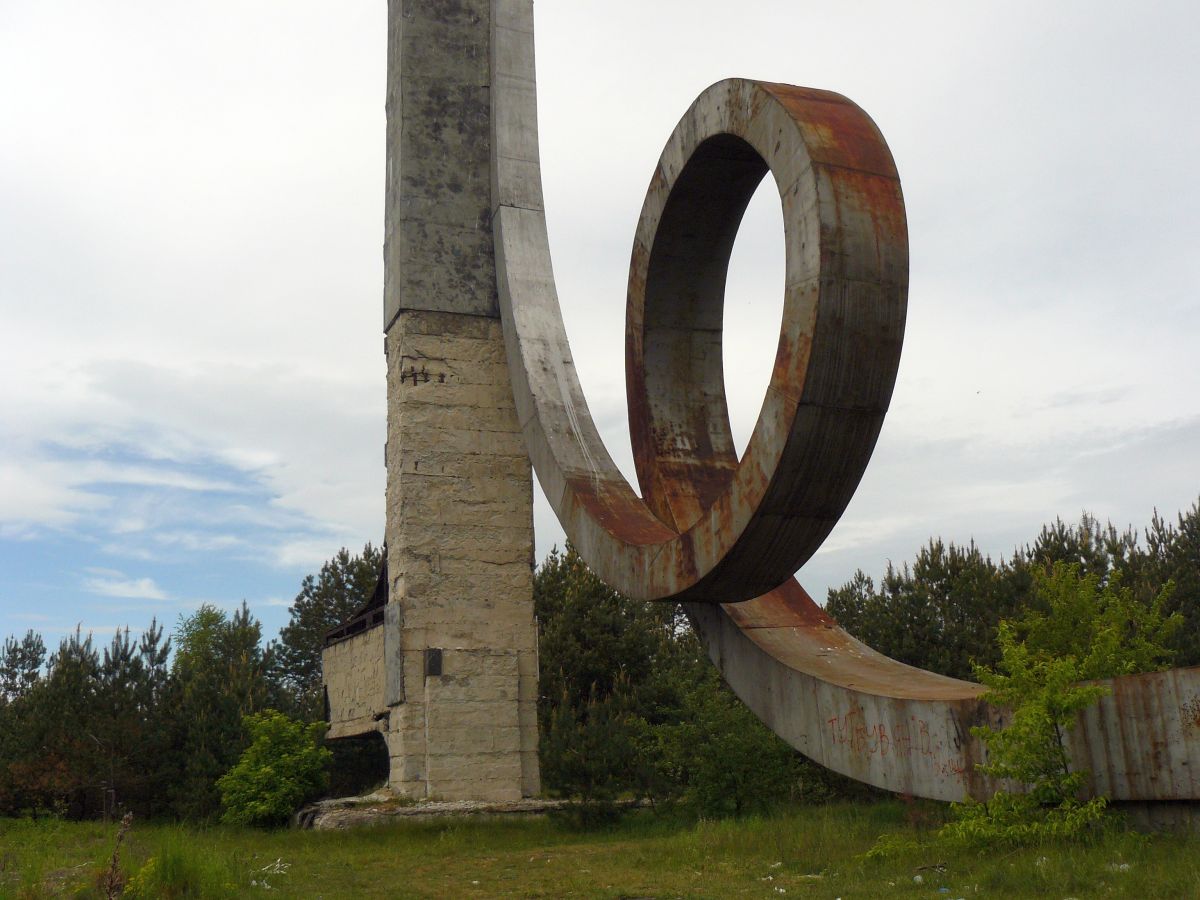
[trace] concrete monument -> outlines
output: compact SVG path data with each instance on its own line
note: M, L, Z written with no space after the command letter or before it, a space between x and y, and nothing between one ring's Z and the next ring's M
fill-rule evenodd
M996 788L975 770L983 750L970 728L1003 717L978 699L982 688L888 660L841 630L792 577L831 531L859 483L888 408L899 360L907 305L908 253L905 211L894 161L874 122L850 100L829 92L734 78L706 89L677 125L653 174L633 247L627 306L627 392L640 495L622 478L600 439L577 381L556 295L541 192L531 0L392 0L385 315L389 369L388 592L384 602L325 652L333 735L384 729L393 753L392 786L411 796L509 797L536 792L535 647L529 600L529 460L573 544L606 583L634 597L683 603L715 663L742 700L785 740L821 764L880 787L944 801L987 796ZM1069 743L1074 765L1091 771L1091 788L1116 800L1200 800L1200 669L1115 678L1111 695L1083 713ZM787 254L784 315L771 382L751 441L740 459L731 438L722 371L721 329L726 267L741 217L759 182L770 175L783 205Z
M391 757L390 787L403 797L507 801L539 794L536 710L537 662L532 597L532 477L509 380L499 312L492 236L491 59L493 20L490 0L389 0L384 318L388 402L385 596L354 623L340 629L323 656L333 738L382 731Z

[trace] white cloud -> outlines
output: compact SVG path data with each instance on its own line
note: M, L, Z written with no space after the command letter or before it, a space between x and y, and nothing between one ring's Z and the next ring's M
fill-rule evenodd
M336 554L341 548L346 547L354 552L358 550L354 544L342 538L331 535L326 538L315 538L287 541L276 549L275 563L282 568L298 569L308 571L315 571Z
M155 532L152 537L155 542L162 545L181 548L193 551L226 551L244 545L245 541L239 536L228 534L215 534L180 531L160 531Z
M0 451L0 523L62 526L77 522L81 517L111 508L114 502L108 492L114 487L164 488L202 493L237 493L246 490L226 480L207 478L185 472L144 465L118 464L86 458L73 460L47 458L36 448L17 442ZM143 530L146 524L133 516L122 516L110 521L109 528L115 533L128 533Z
M129 578L119 571L93 568L88 570L93 576L84 580L83 588L86 592L102 596L130 599L149 600L168 600L168 595L150 578Z
M86 513L103 509L110 503L106 497L83 489L79 482L72 478L67 467L33 460L25 460L19 465L14 461L0 459L0 522L13 526L27 526L36 525L61 526L71 523Z
M1167 513L1194 500L1200 306L1200 171L1200 119L1178 112L1200 104L1192 47L1200 7L1173 0L1104 10L1081 0L822 4L751 0L734 16L709 0L576 0L538 4L540 101L550 238L580 377L614 459L632 476L622 376L626 276L635 220L662 144L692 99L709 83L734 73L835 89L861 103L889 139L904 181L913 255L907 343L894 401L875 459L838 529L803 574L809 587L910 556L929 535L983 539L995 553L1028 539L1044 521L1083 510L1140 524L1155 505ZM217 1L189 10L143 0L113 6L69 0L63 3L0 5L0 84L0 167L0 541L26 543L69 535L122 561L196 554L212 572L225 560L257 559L280 571L311 572L338 549L383 536L384 371L380 337L385 5ZM748 216L738 242L746 279L730 290L740 316L729 340L730 401L740 435L751 426L763 387L745 372L774 346L779 296L770 255L779 243L777 215ZM152 579L91 573L88 579L151 601L167 595ZM561 541L561 531L541 498L536 507L539 553Z
M133 545L127 542L108 542L100 544L100 551L107 556L112 556L138 560L144 562L150 562L156 559L153 553L143 547Z

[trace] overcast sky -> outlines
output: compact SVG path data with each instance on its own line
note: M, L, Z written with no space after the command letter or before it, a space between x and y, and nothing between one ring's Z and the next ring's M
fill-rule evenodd
M0 637L34 627L53 642L78 624L104 638L125 623L140 631L154 615L170 625L204 601L230 608L245 599L273 636L303 578L339 549L383 539L384 368L381 333L385 2L290 0L0 0ZM631 240L649 176L672 126L704 87L732 74L836 90L858 102L880 125L898 163L909 213L912 265L908 333L894 401L872 464L845 518L800 578L819 597L861 568L878 577L889 559L904 562L933 534L1006 555L1057 516L1075 520L1083 509L1121 525L1144 526L1155 508L1170 516L1200 498L1200 253L1200 70L1195 51L1200 9L1194 2L856 2L661 0L540 0L537 11L542 147L551 238L564 311L585 391L614 456L631 477L622 370L624 294ZM727 303L727 372L736 434L749 436L769 373L782 304L782 228L777 196L756 196L736 245ZM563 537L540 498L536 517L539 556Z

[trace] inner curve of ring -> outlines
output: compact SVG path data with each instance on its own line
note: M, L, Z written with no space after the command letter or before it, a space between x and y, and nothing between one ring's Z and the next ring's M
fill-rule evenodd
M664 497L646 497L657 514L679 532L686 532L730 486L740 460L730 424L725 386L722 347L724 302L730 257L746 209L769 168L757 151L741 137L721 133L700 143L673 184L655 234L645 282L643 360L649 443L657 467L672 476ZM631 430L639 426L631 414Z

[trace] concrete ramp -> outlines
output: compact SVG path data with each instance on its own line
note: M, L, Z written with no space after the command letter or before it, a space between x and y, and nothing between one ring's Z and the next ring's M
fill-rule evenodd
M641 495L625 481L599 438L577 378L558 303L546 229L538 145L532 2L492 0L492 222L501 316L517 414L537 476L573 544L607 584L633 597L683 603L717 667L744 702L780 736L817 762L881 788L942 800L986 797L997 788L974 770L983 752L970 727L1003 719L979 700L980 686L918 670L878 654L837 627L792 577L836 525L867 465L890 400L902 345L908 286L908 237L899 179L887 144L869 117L851 101L832 92L735 79L708 88L678 123L653 173L634 243L627 306L626 380ZM1116 679L1111 695L1083 714L1070 739L1075 765L1092 771L1092 788L1118 801L1200 800L1200 668ZM739 458L730 433L721 360L721 327L726 267L742 214L760 181L769 175L778 186L786 228L787 272L783 322L770 386L749 446Z

